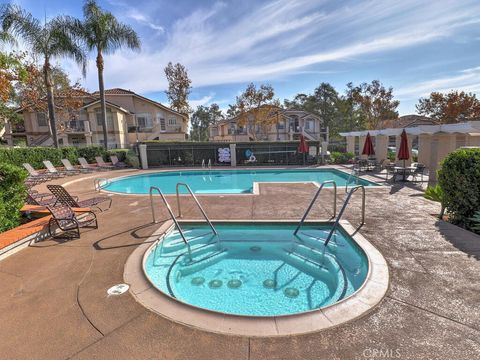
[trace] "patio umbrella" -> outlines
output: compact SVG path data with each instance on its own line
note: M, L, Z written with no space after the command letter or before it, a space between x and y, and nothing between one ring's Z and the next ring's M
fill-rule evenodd
M362 151L362 155L366 155L369 156L375 155L375 153L372 140L370 135L368 131L365 141L364 146Z
M306 142L305 138L303 134L301 134L300 137L300 143L298 149L298 153L304 154L303 155L303 162L305 166L305 154L308 153L309 149L309 148Z
M401 141L399 150L398 155L397 154L399 160L403 160L403 181L405 181L406 180L405 175L405 161L409 159L410 155L409 149L408 146L408 142L407 135L405 129L402 132L401 137Z

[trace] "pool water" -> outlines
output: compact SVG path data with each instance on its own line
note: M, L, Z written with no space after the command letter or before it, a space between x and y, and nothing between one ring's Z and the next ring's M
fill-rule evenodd
M195 194L232 194L253 193L253 182L316 182L320 184L325 181L332 180L336 182L337 186L346 186L350 174L334 169L268 169L266 170L226 170L204 171L176 171L160 172L123 177L108 183L103 189L117 193L138 194L148 194L151 186L159 187L164 194L176 194L176 184L180 182L187 183ZM351 179L350 185L376 186L376 184L363 179ZM182 187L181 192L187 193Z
M323 254L323 243L331 227L323 224L305 224L296 237L292 234L297 224L283 223L232 223L215 225L219 235L215 237L207 226L188 224L182 226L191 245L191 258L177 231L172 231L148 252L145 263L145 272L150 281L162 292L181 301L198 307L228 314L258 316L278 316L305 312L330 305L349 296L363 284L368 271L368 262L364 253L348 235L339 229Z

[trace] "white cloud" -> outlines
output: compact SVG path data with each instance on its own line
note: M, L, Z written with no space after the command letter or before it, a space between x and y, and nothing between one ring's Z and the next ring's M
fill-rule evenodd
M454 34L465 27L477 22L476 16L480 11L480 2L472 0L431 2L414 0L352 1L332 8L332 2L301 0L276 0L261 6L252 5L249 11L236 11L235 3L217 3L212 6L198 9L177 20L166 29L161 41L153 37L143 39L144 50L138 54L122 51L106 57L105 77L108 87L116 86L130 88L143 93L165 90L166 84L163 69L169 61L180 62L186 66L195 87L233 83L268 80L303 71L308 71L310 66L324 63L324 71L329 71L328 63L355 60L369 55L428 43ZM149 22L155 15L149 12L148 16L143 12L130 6L127 15L139 22ZM92 59L86 84L89 88L96 89L96 70ZM162 11L160 3L157 11Z
M214 96L215 95L206 95L199 99L190 99L189 102L190 106L195 109L196 108L199 106L204 105L209 105Z
M126 17L134 20L141 24L145 25L159 33L164 33L165 31L164 27L153 22L143 14L136 9L130 7L126 14Z

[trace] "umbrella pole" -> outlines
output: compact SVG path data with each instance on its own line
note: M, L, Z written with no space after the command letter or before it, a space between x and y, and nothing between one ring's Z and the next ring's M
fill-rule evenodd
M405 164L405 160L403 160L403 180L405 183L406 179L406 173Z

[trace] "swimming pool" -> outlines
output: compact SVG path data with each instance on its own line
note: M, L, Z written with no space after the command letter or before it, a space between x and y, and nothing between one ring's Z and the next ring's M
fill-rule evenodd
M253 193L254 183L259 182L316 182L320 184L325 181L332 180L336 182L337 186L346 186L350 174L334 169L268 169L264 170L225 170L203 171L168 171L129 176L112 180L102 188L111 192L131 194L148 194L151 186L159 187L164 194L176 194L176 184L180 182L187 183L195 194L244 194ZM377 186L375 183L362 179L353 178L348 184L354 185ZM180 189L181 193L186 193L186 189Z
M297 236L292 235L297 224L289 223L222 223L214 225L219 234L215 237L208 226L185 223L181 225L191 247L191 257L178 232L174 230L167 232L163 240L155 244L146 252L144 260L144 272L152 284L163 293L184 303L197 307L227 314L264 317L297 314L325 307L347 298L362 286L368 273L368 261L364 252L347 233L340 229L335 234L324 253L323 242L331 228L329 224L305 224Z

